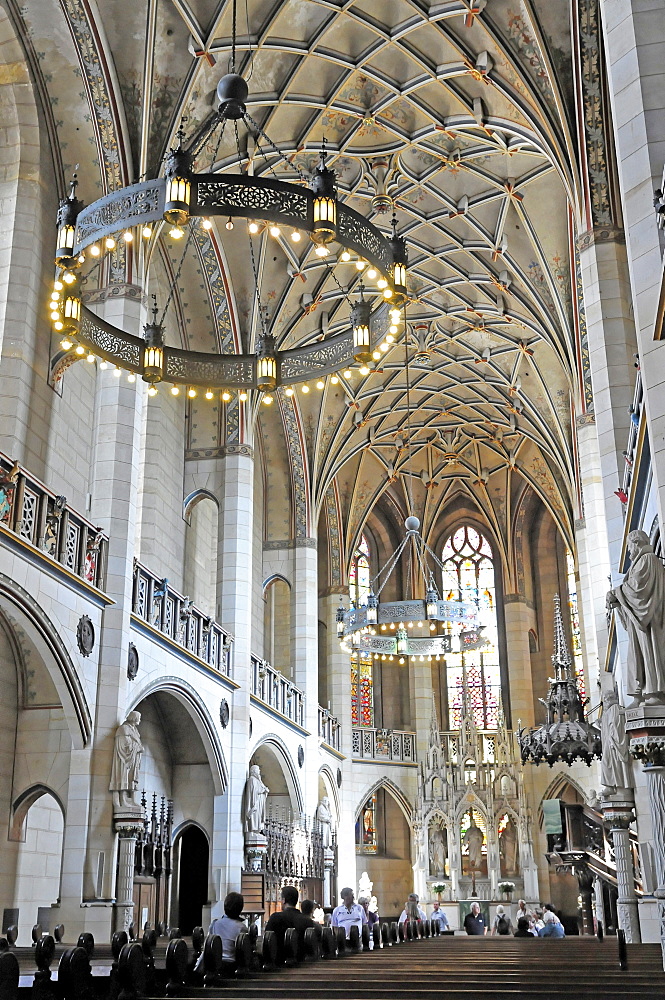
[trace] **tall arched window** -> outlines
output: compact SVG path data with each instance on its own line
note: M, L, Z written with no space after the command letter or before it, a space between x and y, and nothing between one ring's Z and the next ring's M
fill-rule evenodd
M462 625L450 623L445 627L450 635L453 652L446 654L446 683L448 699L448 727L456 730L460 725L464 691L476 726L480 729L493 729L497 728L500 697L500 675L494 566L491 546L486 538L471 525L466 524L457 528L445 542L442 553L444 599L475 603L478 609L478 625L480 635Z
M374 722L372 678L372 654L355 651L351 655L351 701L352 725L373 727ZM370 588L370 556L369 547L366 537L362 535L351 560L349 575L349 595L351 603L357 607L366 603Z

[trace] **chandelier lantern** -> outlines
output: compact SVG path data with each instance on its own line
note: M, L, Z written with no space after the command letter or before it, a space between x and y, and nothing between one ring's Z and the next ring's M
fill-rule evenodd
M274 389L277 383L277 361L275 355L275 340L273 336L266 334L260 339L257 352L257 373L256 380L258 389L270 390Z
M75 172L71 182L69 195L60 202L57 218L57 244L55 258L57 264L62 267L75 267L77 263L74 251L76 240L76 229L78 215L84 204L76 197L76 189L79 181Z
M163 327L157 322L157 307L155 302L153 309L153 322L145 325L144 330L144 338L145 344L143 358L143 371L142 378L145 382L153 384L161 381L163 377L164 351Z
M313 242L321 246L325 246L334 240L337 232L337 202L336 173L325 165L327 157L324 141L320 156L320 161L313 174L310 187L314 195L313 204L313 224L311 236Z
M170 151L167 159L165 171L166 188L163 215L164 219L173 226L182 226L188 221L190 214L191 192L191 154L182 148L182 138L178 148Z
M361 284L361 297L353 307L351 316L353 335L353 356L358 363L365 364L372 360L370 320L371 314L371 304L364 299L363 293L364 289Z

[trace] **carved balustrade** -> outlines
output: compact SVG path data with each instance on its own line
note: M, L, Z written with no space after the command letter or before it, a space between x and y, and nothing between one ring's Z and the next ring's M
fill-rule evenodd
M71 573L100 590L104 590L108 537L67 503L66 497L56 495L26 470L0 452L0 525L54 560Z
M340 727L338 719L332 715L328 709L318 706L318 732L319 738L330 747L338 751L340 750Z
M416 733L392 730L363 727L354 727L352 731L352 754L355 759L364 759L405 763L416 763Z
M139 562L135 560L132 610L134 615L141 619L214 669L227 676L231 676L231 646L233 638L226 630L184 596L169 585L168 579L161 579Z
M304 696L302 691L267 661L252 655L252 693L258 700L296 724L303 727L304 721Z

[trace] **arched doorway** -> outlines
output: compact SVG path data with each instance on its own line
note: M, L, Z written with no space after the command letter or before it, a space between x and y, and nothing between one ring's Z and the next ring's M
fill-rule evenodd
M202 830L194 825L189 825L179 835L176 842L176 854L178 862L178 890L177 903L178 925L182 935L190 935L194 927L202 925L203 906L208 903L208 880L209 848L208 839Z
M357 815L356 826L356 869L359 882L365 871L373 885L373 893L377 898L380 913L382 917L392 916L396 919L401 910L408 895L413 889L413 873L411 851L411 830L402 808L388 788L379 785L363 803Z
M64 818L61 805L50 792L37 790L34 795L27 796L24 805L30 804L25 812L19 805L12 832L14 839L18 840L14 904L17 914L15 922L19 927L19 944L29 945L31 938L31 927L38 922L50 930L50 909L59 902L60 892L64 827Z

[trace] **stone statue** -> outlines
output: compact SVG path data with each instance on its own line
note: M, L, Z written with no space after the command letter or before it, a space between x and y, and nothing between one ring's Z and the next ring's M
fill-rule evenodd
M504 876L512 876L517 874L517 869L516 865L517 857L517 831L513 820L509 819L499 838L499 850L501 873Z
M134 799L134 792L138 788L140 765L143 748L138 728L141 718L140 712L134 711L129 713L126 719L116 730L114 741L114 752L109 789L113 794L113 805L116 810L139 811L140 807Z
M443 875L445 871L446 852L445 839L445 834L443 830L439 828L431 828L429 835L429 870L431 875L436 876Z
M632 778L629 760L629 743L625 730L625 716L619 704L616 690L612 689L605 692L603 696L603 710L600 722L602 739L601 781L602 787L601 791L605 794L611 794L617 790L632 787Z
M468 864L469 870L480 870L482 866L482 846L484 842L484 836L481 830L472 819L462 841L463 845L468 847Z
M316 818L321 828L322 840L322 845L324 849L330 849L332 846L332 825L333 819L328 796L323 796L317 807L316 814Z
M263 832L265 817L266 800L269 790L262 780L259 765L254 764L249 767L249 774L244 789L242 806L243 826L245 834L259 834Z
M359 895L369 898L371 897L374 883L369 877L367 871L363 872L359 881Z
M628 534L628 553L632 562L622 584L607 592L606 603L608 614L615 609L629 637L629 648L627 662L627 692L635 699L634 703L658 704L665 701L665 569L654 552L646 532L635 530Z

